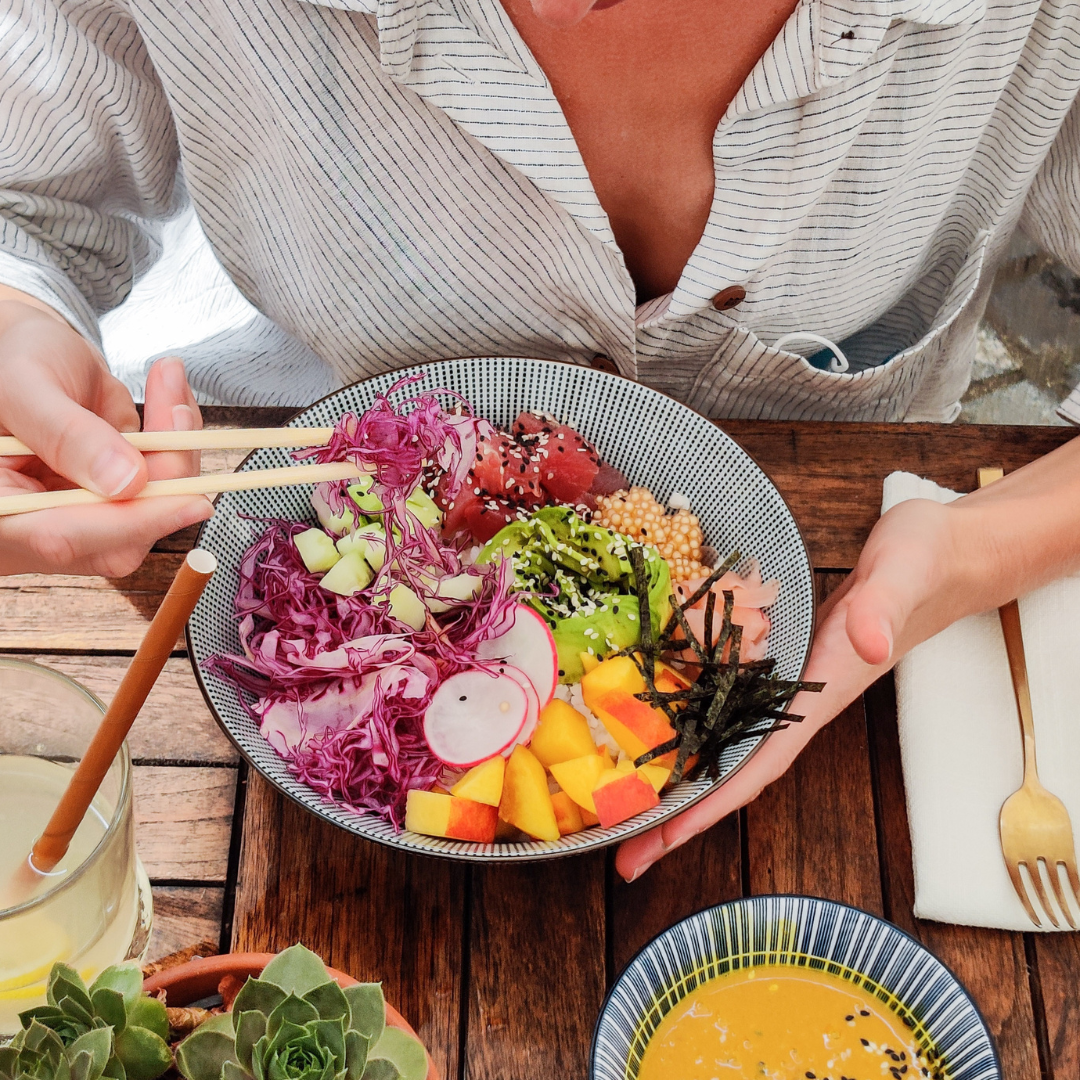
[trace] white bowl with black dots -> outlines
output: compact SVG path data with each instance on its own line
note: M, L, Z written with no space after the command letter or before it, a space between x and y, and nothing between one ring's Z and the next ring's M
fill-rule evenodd
M549 413L569 423L596 446L603 459L622 470L633 484L648 486L662 502L676 492L687 497L700 520L706 543L725 555L734 550L759 559L764 577L780 579L780 596L769 612L772 623L768 649L782 678L799 678L810 649L815 609L812 567L800 531L783 498L756 463L715 424L670 398L642 385L593 368L524 358L471 358L445 361L381 375L338 391L295 416L290 426L332 426L346 412L362 413L397 380L412 373L425 376L398 395L401 399L439 388L464 395L478 415L506 428L522 410ZM189 655L210 710L247 761L283 793L323 819L368 839L410 851L468 861L522 861L557 857L609 845L651 828L693 805L733 774L762 743L757 737L727 748L720 759L720 779L687 781L665 790L658 806L610 829L595 827L556 840L484 845L401 832L373 814L355 812L327 801L290 773L287 764L262 737L242 706L237 688L203 669L208 657L240 651L234 607L240 559L262 530L262 516L315 521L309 502L311 485L222 494L213 518L203 526L198 544L216 554L219 565L188 625ZM240 465L241 470L277 467L292 463L287 449L258 449Z

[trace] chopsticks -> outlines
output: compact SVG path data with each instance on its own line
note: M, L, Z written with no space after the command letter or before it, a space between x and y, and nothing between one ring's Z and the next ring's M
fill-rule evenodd
M220 473L148 482L134 499L141 499L162 496L210 495L215 493L354 479L366 471L350 462L326 463L227 473ZM101 503L110 501L88 490L78 488L34 493L0 498L0 517L26 513L46 509Z
M315 428L208 429L196 431L150 431L123 433L123 437L136 449L142 452L175 451L191 451L252 448L307 447L325 445L330 441L334 428ZM35 456L33 451L24 443L12 436L0 436L0 456Z

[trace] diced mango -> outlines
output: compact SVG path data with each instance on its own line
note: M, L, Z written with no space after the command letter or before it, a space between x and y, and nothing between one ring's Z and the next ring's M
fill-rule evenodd
M560 835L548 789L547 778L543 765L526 747L520 745L515 747L506 766L502 797L498 813L501 817L534 838L544 840L557 840Z
M551 799L560 835L567 835L581 831L584 827L581 810L573 800L563 791L558 791L551 794Z
M599 818L593 813L583 807L579 807L584 826L587 828L599 825Z
M452 794L498 808L503 789L506 761L500 754L470 769L451 789Z
M601 825L605 828L609 828L659 804L659 796L650 784L635 772L617 777L613 782L602 785L594 793L596 812Z
M671 776L672 768L662 766L653 761L640 767L636 770L642 778L648 781L658 794Z
M405 828L411 831L425 835L485 843L494 843L498 813L496 808L466 799L433 791L409 790L407 797Z
M542 764L547 767L595 752L596 747L591 735L587 721L583 715L562 699L555 698L541 711L538 725L529 744L529 748Z
M599 665L600 661L596 655L586 652L580 652L579 656L583 669L586 674L592 671Z
M596 813L592 793L600 776L615 768L609 759L595 753L591 753L575 759L552 766L551 773L565 793L577 804L592 813Z
M625 656L615 656L604 661L583 677L581 685L585 703L602 722L623 751L634 760L649 750L673 738L675 733L663 712L638 699L634 695L645 691L645 681L633 659ZM671 669L665 668L663 672L666 679L669 673L674 686L676 675Z

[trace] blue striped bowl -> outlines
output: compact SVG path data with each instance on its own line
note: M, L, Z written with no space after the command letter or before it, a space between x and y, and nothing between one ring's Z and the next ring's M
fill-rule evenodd
M595 1028L591 1052L590 1080L636 1080L644 1050L665 1015L693 990L713 978L749 966L778 963L822 969L861 986L891 1008L911 1030L914 1041L937 1054L930 1076L949 1080L1002 1080L1000 1061L985 1022L965 989L942 963L915 940L891 924L865 912L836 902L803 896L758 896L719 905L695 914L658 935L635 956L608 994ZM910 1080L922 1080L921 1072L913 1072Z

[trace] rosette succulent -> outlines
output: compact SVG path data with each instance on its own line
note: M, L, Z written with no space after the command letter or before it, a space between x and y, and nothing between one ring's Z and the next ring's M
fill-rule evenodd
M109 1027L90 1028L67 1043L53 1030L32 1019L12 1040L8 1045L0 1048L0 1080L99 1080L113 1052L113 1034Z
M181 1043L176 1050L176 1065L187 1080L423 1080L427 1072L426 1052L418 1042L400 1029L385 1027L385 1004L380 984L359 984L342 990L329 976L320 957L298 944L280 953L267 965L259 978L249 978L234 1000L231 1012L212 1017Z
M116 965L105 969L88 988L75 970L63 963L53 965L47 985L47 1004L20 1013L22 1028L7 1050L16 1049L21 1053L17 1065L8 1053L0 1061L0 1078L7 1078L6 1067L16 1069L14 1076L66 1079L70 1071L71 1080L96 1080L101 1075L117 1080L156 1080L172 1065L165 1005L142 993L142 974L135 964ZM81 1054L90 1052L91 1064L74 1064ZM60 1060L56 1058L57 1044L67 1052ZM28 1066L32 1055L38 1055L33 1071ZM107 1045L108 1052L101 1058L101 1048Z

